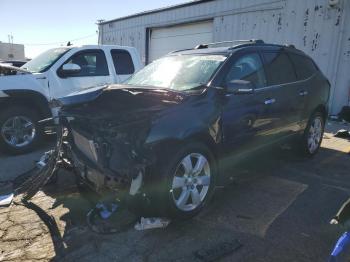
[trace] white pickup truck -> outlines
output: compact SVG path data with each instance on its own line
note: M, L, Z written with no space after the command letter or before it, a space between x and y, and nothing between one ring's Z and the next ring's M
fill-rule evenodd
M49 108L49 102L53 99L63 97L75 92L92 87L103 86L109 84L122 82L143 66L138 53L134 47L98 45L87 45L85 46L73 46L61 47L48 50L19 68L0 64L0 149L17 154L27 152L34 148L41 139L43 134L43 127L37 121L54 116L55 112Z

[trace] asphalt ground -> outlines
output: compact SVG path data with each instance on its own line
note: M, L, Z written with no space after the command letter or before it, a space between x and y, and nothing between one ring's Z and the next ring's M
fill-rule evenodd
M225 188L217 190L212 201L199 215L188 221L173 221L167 228L141 231L136 231L131 224L121 232L113 234L103 235L92 232L86 222L86 214L91 208L91 203L81 196L75 186L73 176L68 172L59 172L58 184L47 187L33 198L34 205L27 206L20 204L0 209L0 261L46 261L50 260L65 261L200 261L195 255L197 251L217 250L224 243L240 243L240 247L226 255L221 261L326 261L336 241L345 229L340 226L329 225L329 221L343 202L350 197L350 141L332 136L337 129L350 127L332 123L328 125L320 152L313 159L305 159L293 150L279 148L258 157L252 162L232 171L238 173L238 179ZM38 151L27 155L13 156L0 155L1 180L10 180L33 166L33 161L38 159L43 152L50 149L53 141L49 139ZM350 249L344 253L344 259L350 259ZM120 213L120 221L124 218Z

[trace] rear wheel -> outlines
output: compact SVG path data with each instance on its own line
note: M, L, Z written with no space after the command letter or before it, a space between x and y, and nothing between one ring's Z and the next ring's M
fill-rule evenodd
M315 112L310 119L308 124L304 132L303 140L302 144L304 153L308 156L312 156L315 155L318 151L322 142L324 130L325 122L324 116L319 112Z
M33 149L38 143L40 139L42 134L42 130L38 124L39 117L37 113L29 108L23 107L12 107L7 109L0 113L0 142L1 148L8 152L15 154L19 154L27 152Z

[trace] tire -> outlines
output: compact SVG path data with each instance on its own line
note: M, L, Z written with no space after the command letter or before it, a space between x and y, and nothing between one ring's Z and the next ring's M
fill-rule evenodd
M302 151L306 156L311 157L317 154L321 145L323 137L324 130L325 124L325 120L324 115L320 112L315 112L310 118L307 126L304 132L301 145L302 147Z
M160 187L162 192L159 196L157 206L163 209L160 213L163 215L174 218L183 219L188 219L198 214L209 201L214 192L216 179L216 164L213 155L207 147L199 143L191 143L186 145L181 149L170 157L165 165L162 174L164 174ZM202 163L202 168L195 171L197 163ZM186 172L184 163L186 163L187 167L193 167L188 169L191 172ZM191 163L187 161L191 159Z
M0 113L0 149L6 152L14 154L21 154L26 153L34 149L38 144L41 140L43 133L42 127L38 124L38 120L41 120L37 112L29 108L21 106L14 106L6 109ZM14 127L15 124L18 127ZM12 139L11 137L16 137Z

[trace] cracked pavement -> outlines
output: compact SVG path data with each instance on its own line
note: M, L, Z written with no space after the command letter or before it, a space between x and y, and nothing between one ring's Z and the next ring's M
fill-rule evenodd
M35 204L30 206L19 203L7 208L0 208L0 261L179 261L196 261L194 254L196 250L213 246L221 241L239 240L242 247L221 260L223 261L325 261L337 239L344 230L339 226L332 226L327 223L350 194L349 159L350 141L333 137L332 133L339 128L334 124L329 126L320 153L312 159L300 158L290 150L278 150L262 156L254 162L231 172L240 172L237 181L226 188L218 190L210 204L194 219L182 222L174 221L165 229L137 231L131 227L117 234L101 235L92 232L86 224L86 214L91 207L90 202L81 196L74 184L74 179L69 172L59 172L58 185L48 185L31 200ZM6 178L12 177L24 170L17 161L25 161L24 156L16 157L4 157L0 154L0 168L6 160ZM37 152L27 157L29 162L41 152Z

